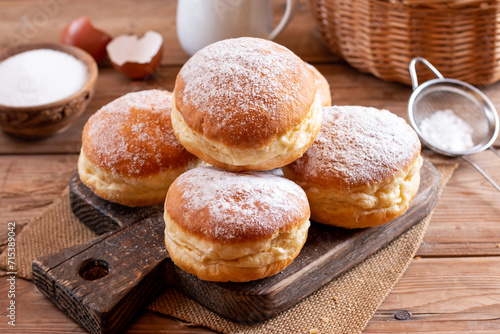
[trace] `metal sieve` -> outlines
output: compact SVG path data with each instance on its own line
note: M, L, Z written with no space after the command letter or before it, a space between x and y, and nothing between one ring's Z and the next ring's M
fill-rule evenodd
M459 80L444 78L438 70L424 58L416 57L411 62L409 68L413 90L408 106L408 113L410 122L424 144L430 149L438 153L448 156L461 158L473 166L500 192L500 186L473 161L467 156L488 149L500 157L500 153L491 147L499 133L499 118L496 110L492 103L480 90L469 84ZM438 111L451 110L455 115L466 123L472 130L472 146L462 149L451 149L438 142L431 140L429 134L422 131L422 124ZM437 77L419 85L416 70L416 65L419 61L428 67Z

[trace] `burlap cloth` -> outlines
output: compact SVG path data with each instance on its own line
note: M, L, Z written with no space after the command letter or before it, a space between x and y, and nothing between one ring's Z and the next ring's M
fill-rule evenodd
M251 325L232 322L217 315L174 289L169 289L146 307L150 310L169 315L193 325L205 326L224 333L358 333L363 330L377 309L403 274L416 254L432 215L431 213L391 243L352 269L289 309L269 320ZM70 210L68 192L67 188L64 193L41 215L31 220L28 224L16 237L16 249L18 265L17 272L18 277L32 279L31 264L37 258L45 254L85 242L95 237L94 233L76 219ZM426 159L432 162L440 174L441 178L440 190L442 190L458 165L453 161L426 155ZM4 251L0 256L0 267L7 268L7 257Z

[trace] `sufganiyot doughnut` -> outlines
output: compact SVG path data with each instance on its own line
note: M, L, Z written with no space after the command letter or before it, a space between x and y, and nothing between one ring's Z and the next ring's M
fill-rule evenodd
M183 174L174 181L167 194L164 216L165 224L165 240L168 253L175 264L184 270L204 280L224 282L242 282L259 279L276 274L290 264L299 253L307 237L310 211L306 195L300 187L291 181L267 172L247 172L237 173L225 171L214 167L199 167Z
M185 171L198 166L204 162L185 150L174 135L171 124L171 92L159 90L147 90L127 94L107 104L90 117L84 128L82 136L82 146L78 163L79 178L98 196L107 200L127 206L143 206L163 204L168 188L175 178Z
M403 119L386 110L356 106L334 106L323 108L323 123L319 134L312 146L301 158L282 168L285 176L294 181L304 189L307 194L311 208L311 220L326 224L347 228L360 228L384 224L403 214L418 191L420 180L420 169L423 161L420 155L421 145L417 134Z

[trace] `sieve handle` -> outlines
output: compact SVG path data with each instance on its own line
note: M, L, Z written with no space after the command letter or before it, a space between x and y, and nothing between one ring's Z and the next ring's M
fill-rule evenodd
M493 148L494 147L489 147L488 149L498 156L500 157L500 152Z
M500 193L500 186L487 174L474 162L466 156L461 156L461 158L470 164L487 179Z
M413 90L414 90L419 86L418 84L418 80L416 70L416 62L420 62L427 66L438 78L443 79L444 79L444 77L430 62L425 59L421 57L415 57L410 63L409 69L410 73Z

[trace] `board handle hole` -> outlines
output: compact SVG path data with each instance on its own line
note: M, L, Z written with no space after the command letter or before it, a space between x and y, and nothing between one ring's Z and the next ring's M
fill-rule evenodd
M110 270L109 265L105 260L87 259L89 260L84 261L81 266L79 270L79 274L83 279L88 280L96 280L104 277L108 275Z

